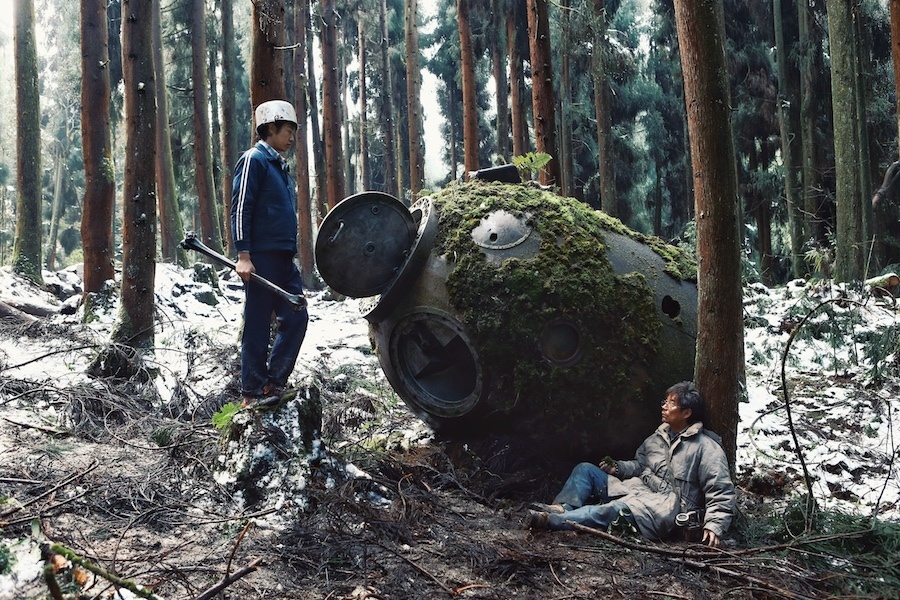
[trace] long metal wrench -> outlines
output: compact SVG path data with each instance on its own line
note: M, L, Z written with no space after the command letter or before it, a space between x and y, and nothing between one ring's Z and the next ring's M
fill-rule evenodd
M188 232L185 238L180 242L180 246L185 249L198 251L219 263L234 270L236 269L236 263L225 256L213 250L201 242L193 232ZM306 298L300 295L290 293L270 281L253 272L249 278L253 281L284 298L291 306L293 310L298 311L306 309L307 305Z

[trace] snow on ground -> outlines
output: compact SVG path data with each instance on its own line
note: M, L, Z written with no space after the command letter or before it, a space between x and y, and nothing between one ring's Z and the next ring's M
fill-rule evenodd
M745 290L745 351L747 367L747 402L741 404L737 463L740 482L767 493L803 493L802 471L790 430L781 385L781 360L792 329L800 327L788 354L787 371L795 429L814 483L814 495L821 505L892 518L900 517L900 483L894 463L900 444L894 424L900 422L897 394L900 383L900 360L896 332L898 310L891 299L874 299L870 294L826 282L814 283L797 281L772 290L754 283ZM243 296L240 282L231 272L220 272L216 287L195 280L195 271L159 264L156 277L158 319L155 359L162 372L157 384L164 401L174 392L176 381L189 382L189 393L200 399L222 387L231 374L226 364L201 364L205 347L237 347ZM89 346L105 344L115 313L112 307L93 323L82 325L80 310L74 310L80 290L78 268L44 274L46 284L58 291L56 295L32 287L3 268L0 272L0 302L64 310L49 318L52 324L76 329L79 341L48 336L40 340L25 336L0 346L1 377L53 382L58 387L89 381L84 371L95 350ZM310 322L294 376L297 381L324 361L333 365L356 364L375 377L384 378L371 351L359 300L332 301L327 292L308 294ZM40 358L54 351L62 351L52 357Z

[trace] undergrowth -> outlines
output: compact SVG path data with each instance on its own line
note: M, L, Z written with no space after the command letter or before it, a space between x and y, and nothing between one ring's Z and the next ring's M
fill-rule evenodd
M884 598L895 597L900 585L900 523L847 513L832 509L817 509L810 530L804 530L807 520L806 499L800 496L781 508L767 503L761 505L750 514L744 514L736 521L733 533L741 547L762 549L771 548L774 552L766 554L790 569L795 569L806 574L805 579L812 582L821 591L838 596Z

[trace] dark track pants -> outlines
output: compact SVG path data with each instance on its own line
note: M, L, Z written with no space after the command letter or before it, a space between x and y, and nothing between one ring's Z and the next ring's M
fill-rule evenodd
M241 348L241 385L243 394L260 395L267 382L283 387L292 373L307 329L308 313L306 309L294 311L289 303L273 292L252 281L245 283L244 323ZM255 252L250 256L258 274L293 294L302 294L302 280L289 252ZM269 348L271 322L274 313L277 324L277 329L273 345Z

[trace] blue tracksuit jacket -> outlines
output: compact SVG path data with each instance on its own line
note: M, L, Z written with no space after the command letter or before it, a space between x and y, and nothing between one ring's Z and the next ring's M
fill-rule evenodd
M237 162L234 172L231 213L231 222L235 248L239 252L289 251L293 255L297 249L297 209L294 183L280 155L265 142L260 141L252 148L246 151Z

